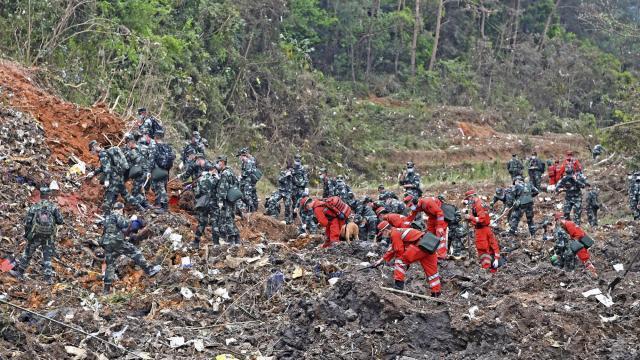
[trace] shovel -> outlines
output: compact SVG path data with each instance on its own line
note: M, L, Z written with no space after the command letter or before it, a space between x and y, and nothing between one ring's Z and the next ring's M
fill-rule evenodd
M622 280L627 274L638 258L639 254L640 256L640 251L637 251L634 257L628 265L626 270L625 271L622 275L615 278L609 285L607 290L609 295L611 293L617 284L621 282Z

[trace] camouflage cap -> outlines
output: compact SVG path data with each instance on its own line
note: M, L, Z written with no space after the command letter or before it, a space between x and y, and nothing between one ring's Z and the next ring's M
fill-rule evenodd
M226 155L218 155L216 159L216 162L223 161L226 163L227 163L228 159Z
M126 133L124 137L124 138L127 142L131 141L135 141L136 140L134 135L131 133Z
M113 209L117 210L122 209L124 209L124 204L121 202L117 202L113 205Z
M144 113L148 111L147 110L145 107L141 107L137 109L138 114Z

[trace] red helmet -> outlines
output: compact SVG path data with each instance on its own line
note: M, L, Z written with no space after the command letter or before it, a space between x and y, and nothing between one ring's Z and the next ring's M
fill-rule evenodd
M383 231L390 227L391 227L390 223L386 221L382 221L377 225L378 233L379 234Z
M413 201L414 198L413 195L408 195L404 197L403 201L405 204L409 204L408 203Z
M376 215L378 216L382 214L388 213L388 212L385 208L381 206L382 207L378 207L375 211Z
M305 197L307 196L301 198L299 204L301 209L304 209L308 203L312 201L313 200L309 197Z
M469 198L469 197L477 195L476 194L476 193L474 189L472 189L468 190L465 194L465 198Z

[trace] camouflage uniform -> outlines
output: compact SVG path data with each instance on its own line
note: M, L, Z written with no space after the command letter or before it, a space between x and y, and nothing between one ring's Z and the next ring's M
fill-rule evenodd
M220 234L225 236L227 242L238 244L239 242L239 231L235 223L236 204L228 201L227 196L229 190L238 186L238 181L231 168L225 167L221 172L216 191L216 195L219 209L217 209L218 214L217 219Z
M533 208L534 202L534 198L540 191L530 183L525 183L521 181L517 181L513 189L514 204L513 211L510 218L510 234L515 235L521 218L524 212L526 216L530 235L535 235L536 229L534 222L534 213Z
M640 205L640 177L635 175L635 181L631 185L629 193L631 211L632 211L634 216L634 220L640 220L640 209L638 208Z
M513 193L513 189L510 187L506 188L497 188L490 205L491 210L494 210L494 205L498 202L502 202L505 209L512 207L514 202Z
M186 181L190 178L195 184L202 175L204 173L210 170L214 167L209 161L205 161L203 166L198 165L197 160L188 164L185 170L180 177L181 181Z
M280 200L282 200L285 208L285 222L290 225L293 221L293 201L292 197L293 193L293 182L292 175L287 171L281 171L278 180L278 190L271 195L267 210L267 214L272 216L277 217L280 212Z
M114 163L120 156L121 148L113 147L106 150L100 150L99 155L100 167L93 172L97 175L102 175L103 182L106 186L105 191L102 209L104 214L109 214L119 194L129 204L137 205L137 199L131 197L125 187L125 180L126 172L129 167L128 163L119 164ZM123 158L126 160L126 156Z
M339 196L344 202L348 203L349 199L349 194L352 193L351 188L349 187L341 176L340 176L335 180L335 185L333 189L333 196Z
M588 221L591 226L597 226L598 224L597 217L597 213L599 209L601 204L599 200L599 194L597 190L592 188L588 191L586 200L587 204L587 213Z
M565 203L563 209L565 220L570 218L572 208L574 212L574 224L580 225L581 221L582 205L582 188L586 187L587 183L583 175L579 174L574 176L572 171L567 170L565 175L558 183L556 187L556 191L562 189L566 190Z
M523 165L521 161L514 155L511 160L507 163L507 169L509 173L511 175L512 181L517 176L522 176L523 174Z
M181 159L185 166L191 163L192 162L188 160L188 156L190 153L195 154L205 154L206 148L204 144L199 139L194 142L193 140L185 145L182 151L181 155Z
M276 218L279 216L281 208L280 206L279 199L280 199L278 189L271 194L271 195L266 197L265 200L264 206L265 210L265 215L270 216Z
M105 291L110 288L115 276L115 268L116 262L119 256L124 255L132 259L138 266L144 270L146 274L149 274L151 268L138 248L126 240L123 233L129 226L129 222L122 214L112 213L106 217L103 223L104 231L101 244L105 251L105 256L106 268L104 278Z
M49 282L54 274L52 267L51 258L55 250L56 227L64 223L63 218L58 207L48 200L42 200L30 208L24 220L25 230L25 236L27 243L24 249L22 256L18 261L17 272L20 275L24 274L29 265L31 258L39 246L42 246L44 275ZM50 226L43 225L36 217L43 217L49 221Z
M536 189L540 189L541 183L541 177L544 172L546 168L545 163L534 155L528 161L528 171L529 179L531 183Z
M163 163L163 162L168 164L164 170L170 171L172 163L175 158L175 155L170 145L165 143L157 143L150 149L152 163L154 167L163 167L159 165ZM155 205L167 211L168 207L168 200L167 189L168 177L164 179L151 179L151 188L155 195Z
M405 204L401 201L397 199L393 198L388 198L385 202L385 208L389 213L404 214L405 210L407 210Z
M464 224L462 220L462 215L459 209L452 204L448 204L443 201L442 208L444 212L448 206L454 214L453 219L448 219L445 216L445 221L447 221L448 227L448 242L449 252L451 252L454 257L460 257L462 252L464 249L464 240L468 235L468 228Z
M422 196L421 183L421 179L419 174L414 171L406 172L405 178L400 181L400 185L403 186L407 195L411 195L415 197L419 197ZM410 185L409 187L405 187L406 185Z
M335 195L335 179L330 178L327 174L325 169L321 170L320 178L322 182L323 188L323 198L327 198Z
M162 130L162 125L161 127L160 123L154 116L150 115L147 115L142 118L142 123L143 124L139 125L138 130L140 134L147 134L151 136L151 138L154 138L158 130ZM155 128L154 123L158 124L157 128L156 126Z
M220 230L218 224L218 219L216 215L219 213L217 195L216 191L219 180L219 175L209 172L205 172L199 179L195 188L194 192L196 199L196 211L198 222L198 226L195 232L195 246L199 246L200 239L205 232L206 226L211 222L212 240L215 245L219 245Z
M300 199L304 196L308 196L307 189L309 182L307 170L302 166L301 162L298 162L294 165L292 174L293 180L293 199L294 207L298 208ZM305 209L299 210L301 225L299 229L299 233L303 233L308 229L313 229L316 227L315 218L312 211L306 211Z
M132 186L130 198L132 202L140 207L144 207L148 206L145 194L143 187L147 181L147 176L150 174L150 170L148 166L148 161L138 147L132 148L127 146L124 151L130 168L129 175L134 167L138 167L142 170L141 174L133 178L129 177L132 181Z
M605 151L604 147L600 144L596 144L592 150L593 161L594 160L595 160Z
M555 243L554 248L554 254L552 257L552 265L571 270L575 268L576 262L576 255L571 249L569 245L571 241L571 237L569 235L565 230L558 226L554 232Z
M383 190L379 190L379 195L378 199L381 201L385 201L388 199L398 199L398 196L392 191L390 191L382 189Z
M243 200L247 208L248 212L255 212L258 208L258 199L256 187L257 182L261 176L257 166L255 158L252 156L244 155L249 157L241 163L241 177L240 182L241 190L243 193Z

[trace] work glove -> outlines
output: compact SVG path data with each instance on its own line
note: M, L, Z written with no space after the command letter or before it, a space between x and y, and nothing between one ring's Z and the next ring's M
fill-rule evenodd
M445 230L442 228L437 228L436 231L436 236L440 238L443 238L445 235Z
M106 180L104 183L104 187L109 187L110 183L109 180Z
M132 215L130 219L131 222L136 221L138 219L137 216L138 215Z
M492 264L492 266L495 270L496 269L499 267L499 258L495 258Z
M218 208L222 209L223 207L223 202L218 202Z

